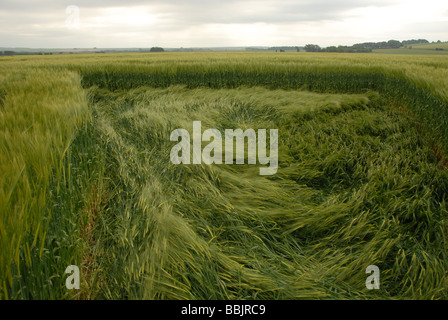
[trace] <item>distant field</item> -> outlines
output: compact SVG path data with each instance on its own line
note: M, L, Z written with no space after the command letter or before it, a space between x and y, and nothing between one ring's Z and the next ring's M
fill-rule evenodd
M448 299L448 203L448 57L432 55L265 53L242 52L232 53L88 54L84 55L0 57L0 219L0 299L424 299ZM171 132L181 127L192 133L192 121L201 121L204 129L279 129L279 171L273 176L259 176L259 164L174 165L170 160ZM64 269L71 264L81 267L81 290L66 290ZM371 264L381 269L381 290L366 290L366 269Z
M412 47L411 49L407 48L391 49L377 49L373 50L373 53L384 54L395 54L414 55L448 55L448 49L444 49L444 51L437 51L434 49L416 48Z
M439 43L434 43L424 44L412 45L412 48L419 49L433 50L437 48L441 48L445 50L448 50L448 42L443 42Z
M433 55L448 55L448 42L439 43L421 44L411 45L397 49L379 49L373 50L374 53L391 54L407 54L414 55L418 54Z

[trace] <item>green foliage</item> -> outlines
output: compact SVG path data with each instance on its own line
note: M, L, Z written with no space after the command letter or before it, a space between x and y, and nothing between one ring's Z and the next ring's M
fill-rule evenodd
M101 216L97 257L107 279L99 293L103 299L360 299L446 298L446 245L445 220L447 207L445 201L448 184L447 173L438 167L437 160L410 118L389 107L382 107L377 95L323 95L304 92L250 88L219 90L176 87L157 89L144 87L116 94L93 87L91 94L98 140L108 162L107 173L114 196L105 204L108 209ZM256 165L173 166L169 159L171 131L177 128L192 130L192 120L201 120L204 126L215 128L280 128L280 168L277 176L259 177ZM371 292L365 289L365 267L376 263L382 271L382 292Z
M216 88L234 88L242 86L265 86L272 89L280 88L289 89L304 89L319 92L346 93L360 93L369 90L375 90L394 103L404 105L418 116L434 141L448 154L448 145L443 142L448 140L448 110L446 80L440 80L440 85L431 83L429 77L412 75L407 75L405 70L384 69L379 67L338 66L300 65L288 67L266 66L261 69L257 63L252 66L211 66L204 70L194 64L182 68L176 69L155 70L146 72L125 71L121 69L96 71L90 70L85 72L83 78L83 86L89 87L94 85L111 90L127 90L143 86L166 87L173 85L183 84L191 88L203 87ZM447 76L446 65L442 65L441 76ZM328 58L323 61L334 61Z
M65 295L60 279L66 265L77 255L78 246L76 242L77 220L70 208L61 208L74 202L67 193L68 183L72 183L70 175L70 151L71 141L87 118L87 101L81 87L79 75L73 72L23 69L21 70L9 70L0 80L2 87L0 117L0 166L2 174L0 178L0 241L1 245L0 258L0 297L16 299L58 298Z
M150 52L164 52L165 50L163 48L159 47L152 47L150 50Z
M448 60L443 56L344 55L245 53L185 53L58 56L2 57L0 64L0 164L2 171L0 183L0 299L136 298L171 299L252 299L307 298L326 299L405 298L446 299L446 213L448 133ZM169 161L169 133L175 128L190 128L192 120L201 120L208 128L280 128L280 170L274 177L260 177L257 166L173 166ZM71 263L81 266L82 291L70 292L65 289L65 267ZM382 271L382 291L365 290L365 266L376 263Z
M307 44L306 46L305 44L304 50L307 52L321 52L322 50L320 46L313 44Z

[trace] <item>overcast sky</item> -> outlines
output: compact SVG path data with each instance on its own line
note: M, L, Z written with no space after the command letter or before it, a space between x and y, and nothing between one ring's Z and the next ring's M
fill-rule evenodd
M322 45L349 45L360 42L425 38L431 41L448 41L448 0L274 0L188 0L142 1L58 0L0 0L0 47L63 48L131 48L149 47L254 46L277 46L281 45L300 46L310 43Z

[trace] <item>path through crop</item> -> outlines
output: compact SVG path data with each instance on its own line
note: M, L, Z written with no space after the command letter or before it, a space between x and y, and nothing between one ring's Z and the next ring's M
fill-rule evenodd
M439 167L436 157L421 135L413 119L388 105L375 93L353 95L321 94L299 91L256 88L220 89L191 89L176 86L163 89L144 87L121 92L95 88L89 89L93 119L91 124L97 150L104 162L105 198L95 220L95 246L92 250L102 281L97 283L97 298L158 299L245 299L350 298L446 298L447 274L446 192L448 188L447 173ZM200 120L204 129L279 129L279 171L274 176L259 176L258 165L173 165L170 161L170 150L176 144L168 139L173 129L184 128L191 131L194 120ZM381 290L367 291L365 268L375 264L381 269Z

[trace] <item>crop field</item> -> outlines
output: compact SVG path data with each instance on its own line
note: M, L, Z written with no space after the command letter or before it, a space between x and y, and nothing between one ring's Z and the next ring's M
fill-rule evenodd
M386 54L390 54L413 55L448 55L448 42L441 42L439 43L434 43L420 44L408 45L404 47L395 49L376 49L372 51L376 53Z
M438 43L434 43L424 44L413 45L412 48L421 49L431 50L435 50L437 48L445 50L448 50L448 42L442 42Z
M159 53L0 57L0 299L193 299L212 300L343 299L448 299L448 56L407 55L280 53ZM266 163L236 163L235 149L214 148L213 157L227 160L229 151L231 163L173 164L171 151L177 142L170 138L174 130L185 129L194 140L194 123L200 121L202 132L212 128L224 135L227 129L254 130L260 140L260 130L278 129L278 166L272 175L259 174ZM72 264L80 267L80 289L67 290L65 269ZM366 289L367 267L373 265L380 269L380 289ZM202 138L198 146L205 152L209 142ZM244 150L246 161L250 155L249 141Z
M373 50L374 53L379 54L386 54L390 55L390 54L411 55L448 55L448 51L447 49L441 50L435 50L435 48L431 49L420 48L416 48L412 47L413 48L409 48L387 49L377 49Z

